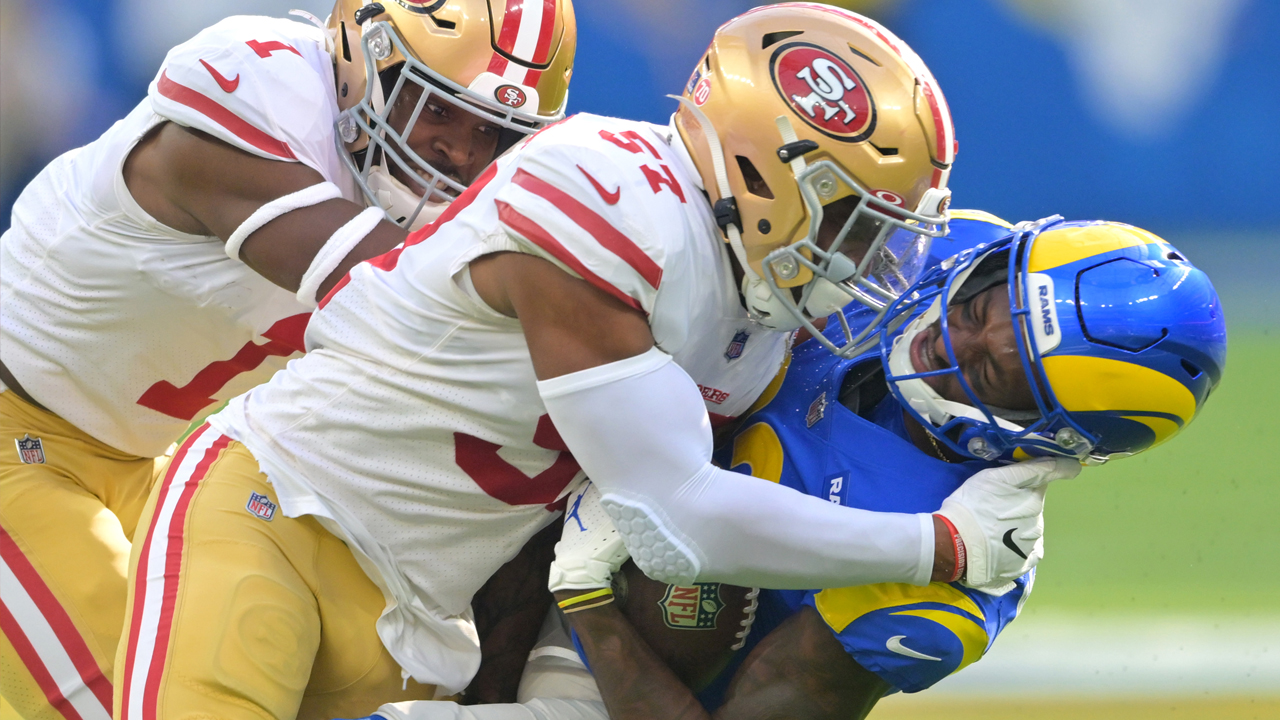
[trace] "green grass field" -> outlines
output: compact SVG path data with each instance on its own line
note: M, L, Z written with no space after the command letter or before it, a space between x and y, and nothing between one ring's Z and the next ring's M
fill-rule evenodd
M1223 381L1195 422L1168 444L1136 457L1085 470L1079 478L1051 486L1046 507L1047 549L1027 615L1052 612L1173 614L1280 614L1280 472L1276 452L1280 447L1280 425L1270 415L1280 407L1280 375L1274 371L1280 354L1280 331L1238 329L1230 335L1227 371Z

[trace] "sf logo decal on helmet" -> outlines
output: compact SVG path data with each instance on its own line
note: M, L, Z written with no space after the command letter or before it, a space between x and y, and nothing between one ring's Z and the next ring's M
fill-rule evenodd
M495 89L495 98L502 104L514 108L518 108L524 105L527 100L527 95L523 90L516 86L512 85L502 85Z
M771 59L771 68L775 87L796 114L813 127L827 136L846 142L859 142L870 136L875 129L875 105L862 79L847 62L821 47L807 43L791 43L776 50Z

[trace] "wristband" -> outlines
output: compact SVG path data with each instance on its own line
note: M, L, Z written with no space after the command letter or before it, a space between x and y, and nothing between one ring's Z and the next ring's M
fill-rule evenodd
M612 588L602 588L597 590L572 597L557 603L561 611L566 614L599 607L613 602L614 598Z
M944 582L951 583L960 580L964 575L967 566L965 545L955 526L949 519L944 516L936 513L933 517L939 518L947 528L951 536L955 558L955 567L951 576Z

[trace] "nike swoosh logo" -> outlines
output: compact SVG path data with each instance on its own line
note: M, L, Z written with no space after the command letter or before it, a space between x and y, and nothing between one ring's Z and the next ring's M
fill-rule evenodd
M200 62L213 77L223 91L227 93L233 93L238 87L240 79L239 74L234 78L229 80L222 75L208 63L201 58Z
M916 659L935 661L941 661L941 658L934 657L911 649L903 646L901 642L906 636L904 635L890 637L886 643L886 648L890 651L897 654Z
M1028 559L1028 557L1018 546L1013 540L1012 536L1016 529L1017 528L1008 530L1004 535L1003 540L1004 545L1010 549L1019 556L1024 559Z
M620 186L616 190L611 193L607 192L601 184L584 169L578 164L578 169L582 172L605 202L610 205L614 205L619 201L621 188Z

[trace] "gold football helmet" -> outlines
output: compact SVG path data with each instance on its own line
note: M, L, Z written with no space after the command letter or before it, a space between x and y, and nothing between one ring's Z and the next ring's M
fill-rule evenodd
M424 109L443 104L477 115L499 128L498 154L524 135L563 118L576 43L576 25L571 0L382 0L338 0L327 24L332 38L339 111L337 130L344 157L366 196L404 227L414 228L433 218L453 196L465 189L465 183L420 156L407 142ZM402 106L393 125L392 114L399 100ZM410 189L402 180L406 178L418 187Z
M949 193L946 185L956 146L949 108L936 82L917 54L882 26L851 11L808 3L786 3L754 9L721 26L689 81L674 121L714 204L716 218L744 271L743 294L752 317L769 327L784 330L805 327L834 352L842 351L812 325L854 299L880 312L915 279L927 257L931 238L945 234ZM849 352L867 333L854 334L846 323L844 351ZM825 210L831 216L820 240Z

